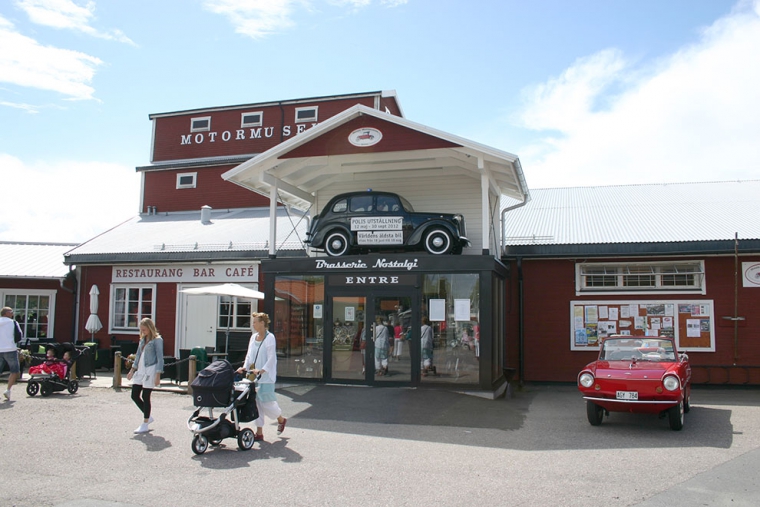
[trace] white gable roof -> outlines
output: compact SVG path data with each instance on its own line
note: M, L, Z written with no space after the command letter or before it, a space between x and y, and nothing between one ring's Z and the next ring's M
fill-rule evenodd
M280 201L300 209L308 209L315 200L313 196L336 181L351 179L357 182L357 188L361 188L361 178L374 177L379 173L395 178L419 177L428 174L441 174L441 170L470 175L479 180L485 173L493 192L522 201L529 198L528 188L517 156L392 115L361 105L356 105L344 111L224 173L222 178L269 197L272 187L276 185ZM453 143L457 147L386 152L369 152L365 154L328 155L303 158L282 158L286 154L323 134L362 115L367 115Z

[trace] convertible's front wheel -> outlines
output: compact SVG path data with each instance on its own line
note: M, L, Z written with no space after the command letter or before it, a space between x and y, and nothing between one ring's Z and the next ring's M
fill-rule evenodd
M591 401L587 400L587 414L588 420L591 425L596 426L601 425L603 419L604 413L604 408L596 404Z
M673 407L668 410L670 428L675 431L679 431L683 428L684 420L684 403L680 401L678 405Z
M325 242L325 251L330 256L339 256L343 255L348 251L349 245L349 240L346 234L341 231L334 231L329 234Z

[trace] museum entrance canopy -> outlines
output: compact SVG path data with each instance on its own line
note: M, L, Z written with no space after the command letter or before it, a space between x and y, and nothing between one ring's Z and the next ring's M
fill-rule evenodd
M319 212L312 207L319 201L319 194L337 183L355 182L355 189L367 188L367 182L383 178L393 178L396 183L447 178L451 176L472 178L480 183L482 215L481 225L487 239L490 226L489 196L507 196L522 202L529 199L528 188L517 156L415 123L403 118L361 105L356 105L344 111L224 173L223 178L270 198L273 211L277 201L295 209Z

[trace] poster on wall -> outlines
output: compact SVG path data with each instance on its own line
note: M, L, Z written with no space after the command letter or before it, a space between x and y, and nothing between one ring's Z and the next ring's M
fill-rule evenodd
M431 322L436 321L446 321L445 312L445 299L429 299L429 319Z
M691 301L571 301L571 350L578 351L598 349L601 340L612 335L649 336L661 336L674 337L679 350L688 351L715 351L715 325L713 311L714 305L712 300Z

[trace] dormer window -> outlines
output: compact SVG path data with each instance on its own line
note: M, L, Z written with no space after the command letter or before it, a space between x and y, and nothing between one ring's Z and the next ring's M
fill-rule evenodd
M318 106L313 106L309 107L295 108L295 123L313 122L317 122L318 114Z
M210 131L211 117L207 116L205 117L199 117L191 119L191 132L195 132Z
M260 112L250 112L242 113L241 118L241 128L263 126L263 112L259 111Z

